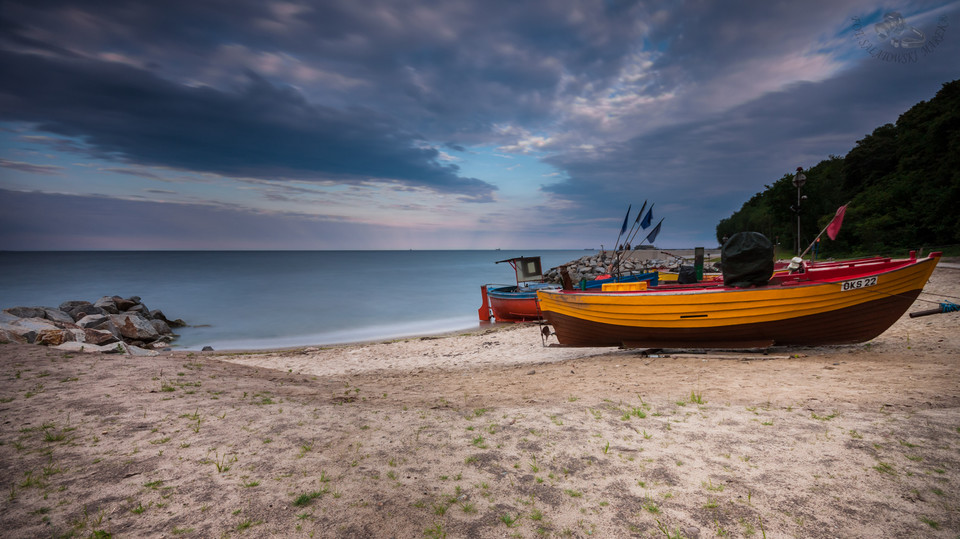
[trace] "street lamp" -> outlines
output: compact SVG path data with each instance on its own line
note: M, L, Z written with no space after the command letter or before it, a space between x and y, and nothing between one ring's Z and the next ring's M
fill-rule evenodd
M796 253L799 258L801 251L800 229L801 227L801 201L807 198L805 195L801 197L801 189L806 182L806 177L802 172L802 167L798 167L795 175L792 181L793 185L797 187L797 205L791 208L797 215Z

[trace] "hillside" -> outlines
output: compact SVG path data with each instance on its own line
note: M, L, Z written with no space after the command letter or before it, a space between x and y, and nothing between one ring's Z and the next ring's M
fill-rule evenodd
M960 245L960 221L956 213L960 205L960 79L945 84L932 100L920 102L901 115L895 124L882 125L860 141L843 157L831 156L805 171L807 182L802 191L808 198L803 205L801 216L801 244L806 247L830 220L839 206L850 201L841 233L835 241L822 240L820 252L826 254L880 253L909 248L928 249ZM796 238L796 214L791 211L797 196L791 171L746 202L741 209L717 225L716 234L718 241L739 231L760 231L789 251Z

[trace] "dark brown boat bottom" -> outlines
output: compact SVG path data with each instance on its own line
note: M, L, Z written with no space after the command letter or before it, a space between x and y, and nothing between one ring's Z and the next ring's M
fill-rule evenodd
M920 289L893 296L886 296L851 307L834 311L784 320L722 327L686 328L656 328L623 326L588 321L548 311L543 313L545 320L553 326L560 345L576 347L596 347L619 346L626 348L669 348L686 347L709 348L759 348L777 345L794 345L809 346L859 343L875 338L896 322L918 297Z

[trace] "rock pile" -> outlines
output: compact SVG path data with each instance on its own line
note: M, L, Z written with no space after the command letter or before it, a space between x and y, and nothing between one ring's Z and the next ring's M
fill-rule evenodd
M0 314L0 341L39 344L71 351L93 351L127 353L138 355L151 355L152 349L165 347L176 337L171 328L186 326L181 319L169 320L161 310L149 310L137 296L122 298L118 296L104 296L95 302L83 301L66 301L57 308L20 306L4 309Z
M546 282L562 284L560 269L565 266L573 283L578 283L581 279L592 280L600 275L610 273L608 268L616 262L616 251L605 251L595 255L587 255L563 265L548 270L543 277ZM622 275L660 270L668 268L672 271L678 271L682 265L692 265L692 258L683 258L672 255L668 258L635 258L631 252L622 253L620 261L620 271ZM719 264L707 264L703 267L705 272L720 272ZM662 256L670 253L661 252Z
M600 275L609 273L608 268L616 262L616 253L612 251L606 251L597 255L587 255L576 260L569 262L565 265L572 281L576 283L583 279L592 280ZM657 261L635 261L630 259L628 255L621 254L620 267L620 274L628 274L634 272L646 272L648 267L655 267L650 264ZM560 275L561 266L550 269L544 276L545 282L562 283Z

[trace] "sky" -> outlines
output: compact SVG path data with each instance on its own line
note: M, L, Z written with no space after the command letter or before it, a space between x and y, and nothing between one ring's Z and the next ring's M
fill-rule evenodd
M4 0L0 15L0 250L303 249L580 249L615 246L625 216L633 224L640 206L653 204L652 223L664 222L654 243L662 249L717 245L715 227L767 184L829 157L845 155L859 140L960 76L960 1L721 1L439 0L163 0ZM653 229L648 227L633 240L636 246Z

